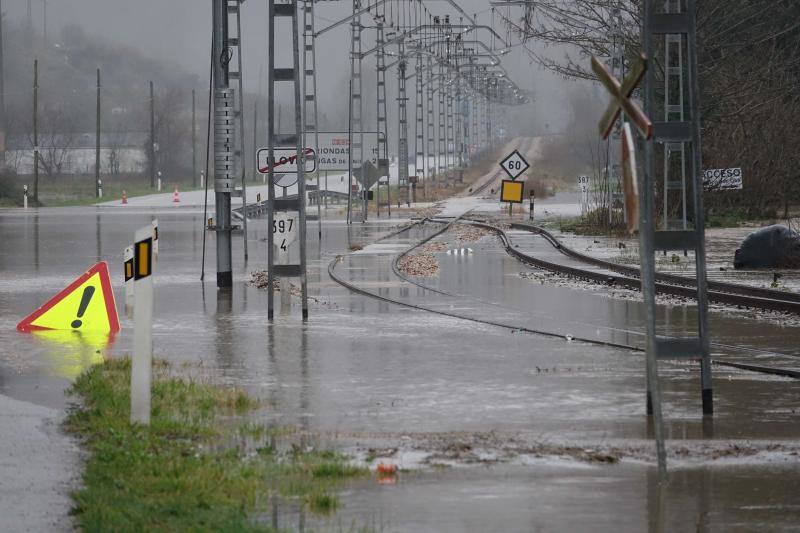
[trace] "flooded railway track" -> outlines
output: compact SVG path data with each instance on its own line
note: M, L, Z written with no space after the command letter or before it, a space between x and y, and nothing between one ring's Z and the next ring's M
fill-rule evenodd
M481 185L471 192L469 196L477 196L483 192L491 185L495 184L501 178L504 173L503 169L494 173L492 178ZM533 138L526 138L520 141L515 149L519 151L523 154L527 153L533 143Z
M331 279L351 292L389 303L440 315L520 332L601 346L621 349L641 353L645 351L641 346L570 335L542 329L509 324L486 318L478 318L397 299L368 290L353 283L336 274L336 268L342 261L345 256L337 256L328 264L328 273ZM459 217L452 220L445 221L433 219L424 219L404 226L377 240L379 242L399 235L427 222L441 224L442 227L393 257L392 262L392 272L401 280L431 292L458 299L469 299L487 305L503 308L502 304L487 301L468 295L451 292L430 286L401 272L398 262L405 256L444 233L455 224L462 222L486 227L499 235L507 251L524 262L538 267L535 259L514 249L505 233L501 228L482 222ZM789 368L712 359L714 365L734 368L759 373L800 379L800 371ZM721 344L711 342L712 348L731 350L747 353L756 353L761 355L792 356L791 354L779 353L742 346ZM572 274L587 279L592 279L588 276L580 276L580 271ZM603 282L608 282L608 276L605 276ZM639 288L637 279L636 286L631 288ZM631 330L630 333L642 334Z
M601 268L622 275L616 275L577 268L533 257L517 250L504 230L480 221L471 220L468 222L490 229L499 235L509 253L524 262L554 272L602 283L615 284L640 291L639 269L600 259L586 255L564 246L558 239L545 229L534 225L515 223L511 224L512 229L523 230L538 234L563 255L589 265ZM715 303L790 313L800 315L800 294L730 283L708 280L708 301ZM696 299L696 282L694 278L664 273L656 273L656 289L657 293Z

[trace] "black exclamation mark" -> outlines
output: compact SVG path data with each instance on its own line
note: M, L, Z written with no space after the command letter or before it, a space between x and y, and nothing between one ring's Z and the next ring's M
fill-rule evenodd
M71 325L74 329L81 328L82 322L80 319L84 314L88 306L95 291L95 286L87 286L84 290L79 307L77 314L78 319L72 321Z

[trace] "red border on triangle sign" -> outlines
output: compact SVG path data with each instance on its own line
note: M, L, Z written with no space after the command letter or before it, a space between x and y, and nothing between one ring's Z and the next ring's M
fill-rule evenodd
M53 329L31 324L38 318L44 314L76 290L94 275L99 273L101 287L109 323L109 333L116 333L120 331L120 324L113 292L107 263L103 261L96 264L49 300L17 324L16 329L21 332L28 332Z

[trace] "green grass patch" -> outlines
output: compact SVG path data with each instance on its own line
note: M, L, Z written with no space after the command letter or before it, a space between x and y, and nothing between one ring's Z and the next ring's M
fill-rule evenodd
M96 198L95 193L95 180L93 175L66 175L54 176L40 175L39 184L39 202L41 206L54 207L92 205L97 203L120 200L124 190L128 198L159 193L155 188L150 187L149 176L131 175L102 176L103 198ZM34 182L32 176L0 177L0 203L15 206L22 206L23 187L26 183L29 188L29 205L34 206L33 198ZM190 177L183 176L175 178L162 178L162 193L171 193L177 185L181 193L197 189Z
M82 401L70 410L65 425L69 431L81 437L88 452L82 488L73 493L75 517L80 528L86 531L199 530L218 531L270 531L269 525L254 518L268 511L271 497L292 498L305 503L311 512L330 513L340 505L334 492L343 480L368 474L366 469L351 465L345 457L332 452L278 452L273 446L275 434L272 430L245 423L236 426L238 417L258 407L258 402L240 390L222 387L196 380L175 377L167 363L158 362L154 365L151 426L130 425L130 360L108 360L92 367L78 378L69 391ZM257 437L270 438L270 444L242 445Z

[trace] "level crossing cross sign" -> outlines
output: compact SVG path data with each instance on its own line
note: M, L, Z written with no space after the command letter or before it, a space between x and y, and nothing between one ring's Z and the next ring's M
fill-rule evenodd
M641 80L647 68L647 57L641 52L630 72L621 84L596 56L592 56L591 62L592 68L598 79L607 89L611 94L613 99L599 123L599 129L603 139L607 139L612 130L617 119L623 110L645 138L650 139L653 133L653 124L641 109L631 98L632 93Z
M513 181L529 168L529 164L517 150L515 150L505 158L500 164L501 168L507 173Z

